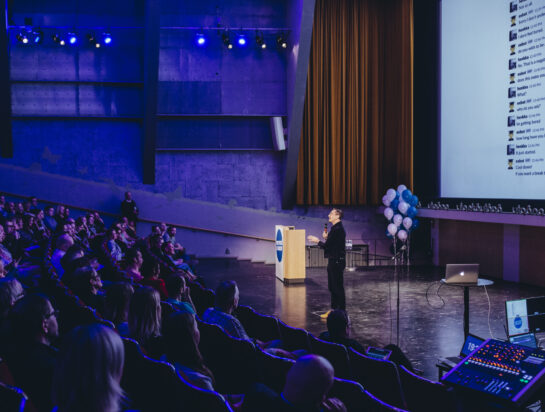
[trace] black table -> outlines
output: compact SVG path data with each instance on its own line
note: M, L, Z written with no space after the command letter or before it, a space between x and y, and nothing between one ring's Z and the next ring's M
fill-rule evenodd
M462 283L447 283L445 279L441 279L441 283L447 286L462 287L464 288L464 320L463 324L464 330L464 342L467 337L469 333L469 288L474 287L484 287L489 286L495 283L491 280L483 279L479 278L477 283L470 284Z

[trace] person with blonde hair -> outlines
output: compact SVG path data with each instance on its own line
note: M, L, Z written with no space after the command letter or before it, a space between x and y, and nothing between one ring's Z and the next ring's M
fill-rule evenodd
M123 395L120 383L123 371L124 359L124 348L122 340L117 333L108 327L97 323L78 327L68 334L60 351L53 382L53 403L57 406L53 409L58 412L116 412L120 410L120 405Z
M128 322L129 330L129 336L140 344L148 355L155 358L162 355L162 343L160 334L161 326L161 309L159 292L150 287L140 287L135 292L130 302Z

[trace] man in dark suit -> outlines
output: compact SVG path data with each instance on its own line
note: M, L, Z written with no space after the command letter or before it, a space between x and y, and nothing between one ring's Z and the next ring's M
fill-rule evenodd
M310 235L306 238L311 242L317 243L324 251L325 256L328 260L327 272L328 274L328 288L331 294L331 309L335 309L346 310L345 293L343 281L343 273L346 265L345 254L346 233L341 221L343 216L342 210L335 208L331 210L328 216L329 221L332 225L329 234L325 228L322 236L325 241L321 241L315 236ZM331 311L331 310L320 316L326 320Z

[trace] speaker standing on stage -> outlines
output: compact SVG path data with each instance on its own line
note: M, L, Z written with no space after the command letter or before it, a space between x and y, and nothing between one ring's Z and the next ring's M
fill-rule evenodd
M324 249L325 256L328 260L327 272L328 274L328 288L331 294L331 309L336 309L345 310L345 294L343 280L343 272L346 266L345 255L345 251L346 233L341 221L344 213L339 209L333 208L328 216L329 221L332 225L329 234L325 228L322 236L325 242L316 237L311 235L306 238L311 242L314 242ZM320 316L326 319L330 311L329 311Z

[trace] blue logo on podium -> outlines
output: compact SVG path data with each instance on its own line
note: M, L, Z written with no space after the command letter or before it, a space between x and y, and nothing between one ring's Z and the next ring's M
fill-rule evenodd
M518 317L515 317L514 322L514 326L518 329L522 327L522 320L520 316L516 316Z
M283 253L283 243L282 232L279 228L279 230L277 230L276 239L276 252L278 261L280 262L282 261Z

